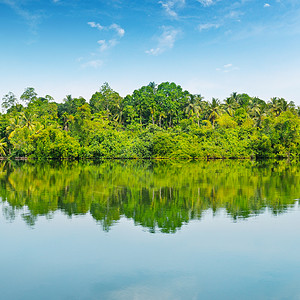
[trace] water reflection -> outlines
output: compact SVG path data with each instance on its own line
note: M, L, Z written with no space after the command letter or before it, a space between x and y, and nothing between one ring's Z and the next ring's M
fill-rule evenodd
M234 220L260 214L267 208L276 215L284 212L294 204L300 193L299 163L290 164L285 161L273 162L231 161L204 161L188 162L166 161L106 161L99 163L86 162L40 163L3 162L0 166L0 196L5 204L3 210L6 219L13 221L17 214L21 214L23 219L28 225L33 226L40 215L51 219L54 213L59 210L70 216L90 213L97 222L102 226L104 231L108 231L114 223L124 216L134 220L135 224L145 227L152 232L159 231L167 233L174 233L190 220L201 219L202 214L210 208L215 214L221 209L225 209L228 215Z

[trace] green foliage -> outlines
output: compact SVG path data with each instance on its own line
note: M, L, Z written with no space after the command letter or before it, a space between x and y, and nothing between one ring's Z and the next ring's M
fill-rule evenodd
M73 138L69 136L66 132L55 128L48 127L32 137L32 142L34 149L32 156L32 158L51 159L73 159L78 158L79 154L78 150L79 150L80 146L78 142Z
M34 100L36 99L37 93L36 93L34 88L30 87L28 87L28 89L27 87L21 96L20 99L28 104Z
M121 124L122 120L122 99L118 93L112 90L108 83L104 83L100 89L100 91L93 94L90 100L90 106L93 114L94 113L104 112L106 113L108 118L112 120L114 119L118 119Z
M281 157L298 158L300 153L300 127L299 114L300 108L282 98L272 98L269 102L244 94L233 93L222 102L215 98L206 102L200 94L191 94L175 83L165 82L158 85L152 82L123 98L105 82L98 92L94 93L88 103L83 97L75 98L68 94L62 103L56 103L50 95L39 97L33 88L27 88L20 98L26 102L25 106L20 105L15 95L11 92L4 96L2 106L7 112L0 116L0 137L3 145L1 154L6 157L27 157L59 159L68 158L88 158L92 159L113 158L168 158L201 159L234 158L264 158Z
M86 103L86 101L85 99L81 97L77 98L72 98L72 96L68 94L61 104L58 104L58 116L61 120L61 117L66 113L69 115L74 115L77 113L77 109Z
M220 127L227 128L235 128L237 127L237 123L231 116L227 114L223 114L217 118L216 122Z
M15 95L11 92L9 92L9 93L5 95L2 99L2 107L6 110L7 110L12 107L16 105L17 103L17 99Z

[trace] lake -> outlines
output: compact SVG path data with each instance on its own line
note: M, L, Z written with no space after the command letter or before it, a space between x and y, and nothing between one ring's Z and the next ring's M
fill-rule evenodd
M197 161L193 162L172 160L162 161L128 161L82 162L2 162L0 166L0 267L0 299L44 299L238 299L300 299L300 209L298 201L300 197L300 164L287 161Z

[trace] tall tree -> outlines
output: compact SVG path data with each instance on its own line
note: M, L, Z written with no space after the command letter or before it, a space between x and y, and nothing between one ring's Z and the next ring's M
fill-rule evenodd
M101 87L99 92L94 93L91 98L89 103L91 108L92 113L94 113L105 112L112 121L118 112L118 105L120 108L120 104L122 100L122 97L116 92L111 88L107 82L105 82Z
M185 112L189 118L193 118L196 117L197 119L198 127L199 125L200 117L200 113L203 111L204 107L204 103L202 100L205 98L200 95L201 94L196 94L194 95L190 94L190 96L186 98L188 99L187 105L185 108Z
M36 93L34 88L30 87L28 87L28 89L27 87L21 96L20 99L24 101L25 101L26 104L28 104L37 98L37 93Z
M222 112L222 109L220 105L220 100L216 98L212 98L212 99L211 103L208 104L207 115L208 116L208 120L211 121L213 127L214 129L215 122L218 117Z
M7 110L12 107L16 105L17 104L18 104L16 96L11 92L9 92L9 93L5 95L2 99L2 107L6 110Z

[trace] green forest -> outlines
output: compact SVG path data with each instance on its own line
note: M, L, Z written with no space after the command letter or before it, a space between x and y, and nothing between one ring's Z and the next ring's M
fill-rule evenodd
M300 170L298 161L289 162L285 160L274 161L236 160L185 161L173 160L107 160L94 162L68 161L63 162L53 161L49 163L9 161L1 162L0 167L0 202L4 204L3 211L5 218L12 222L20 216L29 226L34 226L40 217L44 216L48 219L55 218L55 212L61 212L69 217L89 214L105 231L109 231L112 226L124 217L145 228L152 232L160 231L167 233L175 232L190 221L202 219L208 211L212 211L214 215L225 213L233 220L245 219L262 214L267 210L274 215L280 214L297 205L300 191Z
M65 159L92 159L115 158L125 159L136 158L172 158L195 159L240 158L298 158L300 153L300 109L291 101L276 97L267 101L244 94L233 93L223 101L213 98L208 102L199 94L192 94L174 83L165 82L158 85L152 82L123 98L106 83L88 100L81 97L77 98L68 95L58 104L50 95L38 96L34 88L26 88L19 100L11 91L2 98L2 113L0 117L0 154L2 158Z

